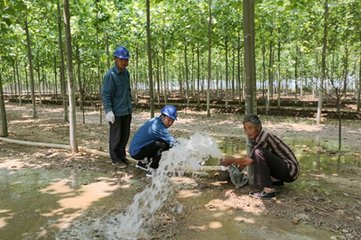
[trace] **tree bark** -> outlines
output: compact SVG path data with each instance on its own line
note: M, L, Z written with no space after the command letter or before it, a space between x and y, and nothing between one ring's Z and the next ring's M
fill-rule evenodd
M244 39L244 44L245 50L244 48L245 55L244 53L245 76L245 90L246 94L245 103L245 114L257 114L256 95L256 80L255 57L255 47L254 14L254 0L243 0L243 17Z
M228 111L228 102L229 98L228 93L229 85L228 87L229 82L229 78L228 77L229 73L228 68L229 70L228 52L228 35L226 35L225 38L225 107Z
M58 45L59 49L60 67L60 78L61 96L63 105L64 113L64 120L65 122L69 122L68 109L68 105L66 96L66 92L65 73L65 68L64 57L63 48L62 31L62 27L61 12L60 3L59 1L57 5L58 13Z
M0 72L0 124L0 136L5 137L9 136L8 135L8 129L6 112L5 105L3 90L2 78L1 71Z
M318 103L316 119L317 124L320 124L321 120L321 114L323 102L324 87L324 83L326 76L326 61L327 45L328 25L328 0L325 0L324 7L324 19L323 38L322 58L321 69L321 77L318 95L319 96Z
M279 109L281 106L281 43L280 39L278 39L277 56L277 80L278 84L277 91L278 96L277 97L277 105Z
M162 66L163 70L162 74L163 90L162 92L164 100L164 104L167 105L167 97L168 87L166 77L166 55L165 42L165 38L163 35L162 40Z
M147 46L148 66L149 87L150 93L150 102L151 118L155 117L154 116L154 94L153 83L152 64L151 40L150 21L150 0L146 0L146 7L147 17L146 26Z
M20 80L19 67L18 60L16 57L15 62L15 67L16 81L18 92L18 96L19 106L23 105L22 104L22 85Z
M37 117L36 105L35 94L35 90L34 73L32 57L31 41L30 36L28 25L28 21L26 19L25 22L25 30L26 34L27 50L28 59L29 67L29 71L31 90L32 105L33 113L33 119L36 119Z
M254 19L254 0L243 0L243 18L244 44L245 50L244 48L245 79L245 91L246 95L245 100L245 114L257 114L256 91L256 80L255 57L255 42ZM253 166L248 166L247 170L249 179L249 184L253 186L253 181L254 173ZM251 152L250 151L250 146L247 139L247 153Z
M358 114L360 112L361 104L361 52L359 55L359 63L358 80L357 97L357 110ZM361 37L361 32L360 34L360 39Z
M189 97L190 93L189 76L188 59L188 54L187 56L188 51L187 46L187 41L188 40L184 39L184 57L185 73L184 71L185 76L186 92L185 91L186 97L187 104L186 102L187 109L189 107L190 99Z
M241 76L243 76L243 72L241 69L242 60L241 53L241 41L240 34L238 31L237 38L237 60L238 58L237 65L237 77L238 89L237 87L238 93L238 100L239 107L241 107L242 101L242 90L243 88L241 82Z
M64 0L64 20L65 34L66 46L67 68L68 83L69 101L69 111L70 115L69 122L69 128L70 146L73 153L78 153L78 148L76 134L76 115L74 87L73 75L72 56L71 38L70 19L69 0Z
M298 59L299 53L299 49L297 45L296 50L295 61L294 70L295 86L295 103L297 103L298 99L298 69L299 57Z
M80 45L76 44L76 53L77 71L78 88L79 94L79 105L80 109L82 112L82 121L84 125L85 123L85 109L84 105L85 93L85 81L82 81L81 74L81 60L79 46Z
M208 5L209 10L209 14L208 31L208 75L207 94L207 117L210 117L210 90L211 76L212 78L211 72L212 68L211 63L211 58L212 34L212 13L211 8L212 4L212 0L208 0L209 6Z

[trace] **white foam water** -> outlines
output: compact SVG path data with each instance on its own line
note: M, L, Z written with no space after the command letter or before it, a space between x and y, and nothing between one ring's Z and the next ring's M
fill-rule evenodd
M217 145L214 139L207 134L195 133L189 139L177 138L177 144L169 150L162 153L162 157L160 161L159 167L151 179L151 183L141 192L136 194L131 205L124 212L109 216L102 220L93 222L91 229L78 229L77 237L81 235L86 239L95 229L105 239L115 240L116 239L128 240L139 239L147 239L147 226L152 225L152 217L158 209L162 208L167 200L173 192L172 184L169 177L175 174L182 175L187 171L195 171L199 169L203 161L209 157L221 158L222 154Z

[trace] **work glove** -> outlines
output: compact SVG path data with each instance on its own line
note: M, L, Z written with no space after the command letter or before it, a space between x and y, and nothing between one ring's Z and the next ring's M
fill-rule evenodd
M106 113L106 120L111 123L114 124L115 120L115 117L113 111L108 111L110 112Z

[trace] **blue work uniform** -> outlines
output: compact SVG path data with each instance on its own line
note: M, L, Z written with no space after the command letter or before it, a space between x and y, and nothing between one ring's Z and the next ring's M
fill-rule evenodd
M136 155L140 152L142 148L147 146L152 143L160 140L166 143L171 147L174 143L175 140L163 123L162 118L158 116L151 119L144 123L136 132L133 137L129 147L129 153L132 157Z
M127 145L130 133L130 127L132 115L130 80L130 75L127 69L121 71L114 65L104 76L101 95L105 112L113 111L115 118L114 123L109 123L110 130L109 133L109 152L112 162L115 163L122 161L127 163L126 154L126 145Z
M130 75L127 69L119 71L115 65L104 75L102 91L102 97L104 109L106 113L113 110L114 115L117 117L129 115L132 113L131 96L130 79Z

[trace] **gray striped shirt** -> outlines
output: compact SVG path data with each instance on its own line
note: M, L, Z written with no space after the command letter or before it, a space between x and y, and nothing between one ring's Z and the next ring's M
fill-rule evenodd
M252 141L252 149L250 154L251 156L255 148L263 148L268 150L277 156L284 160L288 167L290 176L295 180L298 177L300 169L299 164L293 152L281 139L274 135L262 129L258 136L257 136L256 140Z

